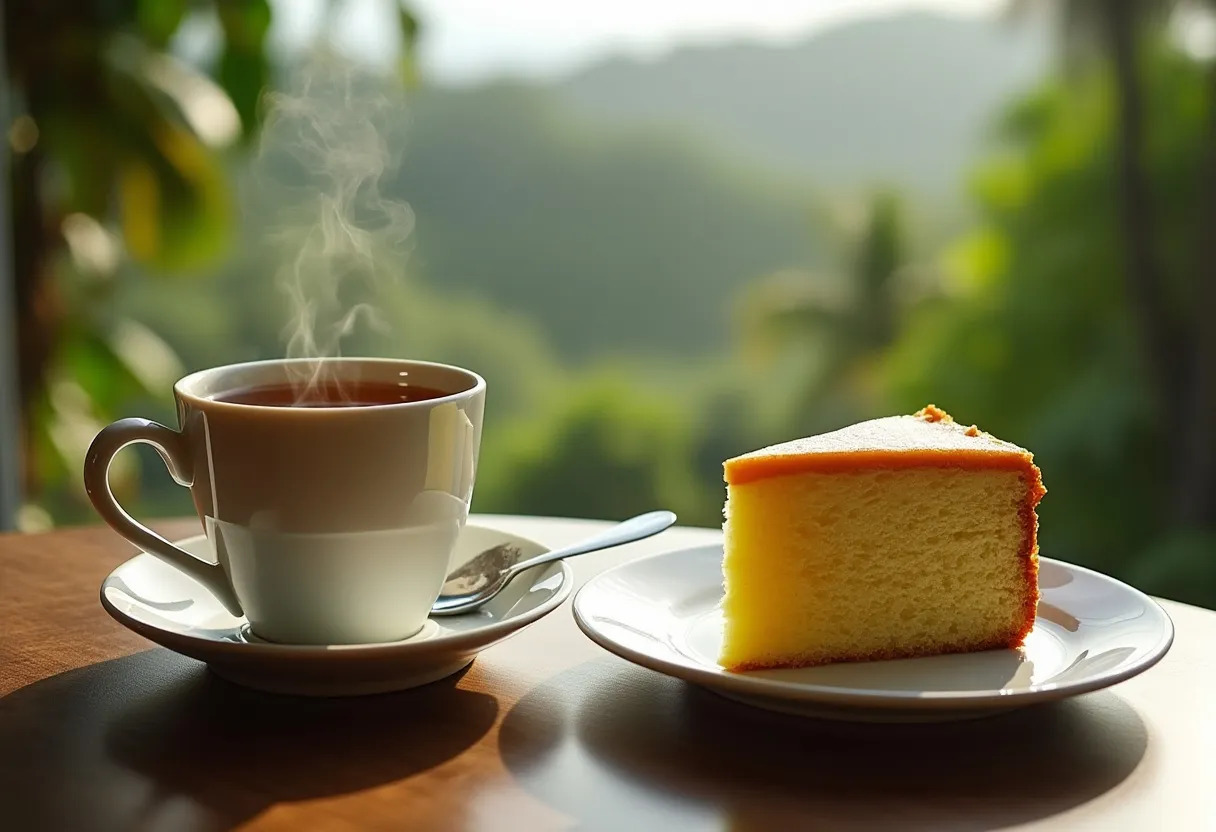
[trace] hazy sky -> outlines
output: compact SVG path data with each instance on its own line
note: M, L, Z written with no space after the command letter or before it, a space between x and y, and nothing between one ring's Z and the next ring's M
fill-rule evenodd
M469 81L501 73L549 76L610 54L656 55L679 43L701 43L740 38L780 41L799 37L819 27L845 20L911 8L927 8L962 14L984 14L1001 6L1001 0L410 0L424 26L422 62L425 72L434 80L450 82ZM399 43L394 0L350 0L332 35L344 52L378 63L392 60ZM324 0L272 0L276 19L272 39L276 49L293 50L316 36Z

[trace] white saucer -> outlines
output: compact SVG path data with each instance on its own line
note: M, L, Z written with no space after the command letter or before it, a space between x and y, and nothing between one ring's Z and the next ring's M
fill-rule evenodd
M196 581L145 552L122 564L107 577L101 587L101 604L117 621L144 637L171 650L207 663L215 673L235 683L270 692L314 696L360 695L400 690L430 683L465 668L478 653L551 612L569 595L573 581L570 569L563 561L540 566L523 573L487 605L468 615L429 619L421 632L406 640L382 644L313 646L273 644L259 639L249 631L247 620L230 615L218 599ZM496 544L514 544L524 559L547 551L545 546L505 532L471 525L462 530L452 562L455 567ZM179 546L214 560L207 538L200 536L177 542Z
M713 545L665 553L625 564L594 577L575 595L574 615L582 631L604 648L636 664L707 687L723 696L767 709L822 718L868 721L928 721L970 718L1101 689L1139 674L1160 660L1173 642L1173 624L1162 608L1148 596L1116 580L1081 567L1044 558L1040 562L1041 600L1035 625L1022 648L912 659L841 664L790 670L727 672L716 663L721 638L722 546Z

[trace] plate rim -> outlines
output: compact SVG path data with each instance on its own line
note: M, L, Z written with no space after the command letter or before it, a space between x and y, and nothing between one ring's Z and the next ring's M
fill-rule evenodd
M1074 682L1048 682L1022 689L975 691L896 692L863 688L851 688L759 678L697 663L690 656L682 663L639 651L618 642L597 629L583 609L583 604L601 581L646 562L688 556L695 552L722 551L723 542L673 549L637 558L607 569L588 579L576 593L572 605L572 614L579 629L594 643L625 660L660 673L711 688L764 698L869 708L909 709L1012 708L1100 690L1134 677L1156 665L1169 652L1175 637L1175 626L1168 613L1156 599L1116 578L1086 567L1040 556L1040 561L1097 578L1104 584L1138 597L1159 614L1162 632L1145 657L1126 667L1117 667Z
M406 640L391 642L343 645L313 645L285 644L263 641L230 641L206 638L192 634L163 629L131 617L110 602L104 591L118 571L134 561L145 557L155 559L155 556L137 548L135 553L113 568L101 582L98 592L101 605L110 616L123 626L159 645L175 651L186 645L202 645L206 653L240 654L252 658L260 656L266 658L336 661L359 658L378 658L432 652L481 651L501 638L516 632L548 614L565 602L573 590L573 570L564 560L532 568L557 567L562 582L550 597L537 606L518 615L472 629L419 641ZM481 523L467 523L465 528L475 528L504 535L550 551L550 547L522 535ZM179 547L207 540L204 533L170 541Z

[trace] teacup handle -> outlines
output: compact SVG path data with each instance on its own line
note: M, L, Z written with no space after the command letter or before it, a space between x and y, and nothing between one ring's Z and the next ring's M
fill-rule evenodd
M196 557L135 520L117 501L110 487L108 476L111 463L116 454L129 445L142 442L152 446L162 458L175 482L188 488L193 482L193 464L181 434L161 424L141 418L125 418L111 424L101 430L90 445L84 464L84 482L86 491L94 507L104 521L126 539L142 550L159 558L192 577L210 590L233 615L243 615L242 610L223 568Z

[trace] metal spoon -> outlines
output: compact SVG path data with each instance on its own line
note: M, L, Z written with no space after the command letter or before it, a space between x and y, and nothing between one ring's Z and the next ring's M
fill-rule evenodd
M668 511L654 511L628 519L581 543L547 552L521 562L514 562L520 553L516 547L506 544L494 547L479 554L448 576L438 598L431 608L431 616L456 615L471 612L487 602L497 594L517 575L524 571L543 564L640 540L663 531L676 521L676 515Z

